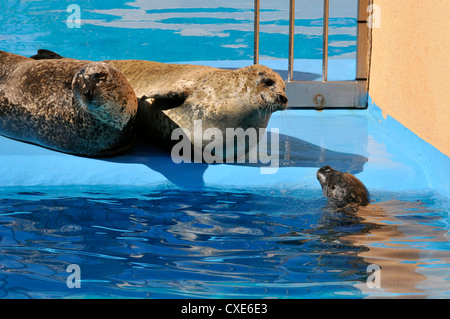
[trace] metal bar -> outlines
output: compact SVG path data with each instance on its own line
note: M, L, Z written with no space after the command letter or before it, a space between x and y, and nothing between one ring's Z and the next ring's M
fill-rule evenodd
M293 81L293 77L294 57L294 46L295 24L295 0L290 0L289 23L289 44L288 65L288 77L287 82Z
M317 109L332 108L357 108L362 109L366 108L367 100L367 81L329 81L325 82L317 81L293 81L286 83L286 93L288 100L288 107L293 109L298 108L313 108Z
M322 71L322 80L323 82L327 81L328 73L328 40L329 18L329 0L324 0L323 17L323 50Z
M254 3L254 64L259 64L259 35L260 15L260 0L255 0Z
M323 50L322 73L322 81L293 81L293 59L295 8L295 0L290 0L289 51L288 81L286 83L286 93L288 100L288 107L292 109L303 109L308 108L321 109L344 108L363 109L367 108L368 94L368 85L370 57L370 46L371 32L366 23L367 17L367 5L373 0L358 0L358 32L357 55L357 70L355 81L328 81L328 66L329 4L329 0L324 0L323 25Z

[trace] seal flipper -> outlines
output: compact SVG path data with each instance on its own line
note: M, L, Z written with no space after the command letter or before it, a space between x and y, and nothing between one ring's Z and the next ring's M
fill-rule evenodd
M63 59L63 57L56 53L52 51L44 49L39 49L37 52L37 54L30 57L30 58L35 60L50 59Z
M163 94L159 93L151 94L148 95L150 96L144 95L140 98L140 102L144 102L150 103L152 107L156 107L162 110L167 110L175 108L181 106L189 96L189 92L177 92L171 91Z

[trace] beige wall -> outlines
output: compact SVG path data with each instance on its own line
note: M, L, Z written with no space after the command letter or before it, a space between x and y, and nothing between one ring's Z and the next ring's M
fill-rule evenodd
M449 17L450 9L450 0L373 0L380 10L380 28L374 28L372 35L372 52L369 89L369 93L375 103L383 110L383 114L391 116L415 133L424 140L433 145L443 153L450 157L450 21Z

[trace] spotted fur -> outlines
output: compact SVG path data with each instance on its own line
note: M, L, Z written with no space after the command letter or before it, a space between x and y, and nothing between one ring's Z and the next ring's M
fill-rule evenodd
M286 108L287 102L285 91L285 84L280 75L269 68L261 65L255 65L235 70L220 69L206 66L173 64L169 64L138 60L111 60L106 62L117 68L126 76L133 88L139 100L138 125L144 134L166 145L171 145L171 134L174 129L179 127L187 129L193 133L194 120L203 120L203 132L209 128L219 128L226 140L226 128L241 128L245 130L249 128L265 129L272 113ZM203 147L208 144L210 140L203 140Z
M129 146L133 138L133 124L137 111L137 100L133 90L125 77L115 68L105 63L67 59L47 60L36 60L0 51L0 134L15 139L32 143L63 152L86 156L100 156L113 154Z

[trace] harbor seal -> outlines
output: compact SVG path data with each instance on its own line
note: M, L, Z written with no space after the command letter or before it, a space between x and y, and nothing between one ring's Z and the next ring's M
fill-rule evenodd
M352 207L365 206L370 203L370 195L367 189L362 182L353 175L349 173L344 173L336 170L328 166L324 166L317 171L316 175L321 185L324 194L331 202L339 207L352 206Z
M187 137L192 142L196 136L200 136L200 153L212 140L204 137L206 132L213 130L222 135L225 159L229 153L236 154L244 152L255 146L246 139L244 144L238 142L234 149L230 150L226 148L227 135L226 129L242 129L245 133L250 128L256 129L257 141L260 139L266 128L272 113L287 108L287 98L285 92L285 84L280 75L268 67L261 65L254 65L234 70L198 65L162 63L143 60L106 60L105 62L115 67L127 78L134 90L139 102L137 118L137 125L139 134L167 148L171 148L177 142L172 139L172 133L178 128L182 128L190 132ZM66 59L56 53L46 50L40 50L32 59ZM194 124L201 120L200 132ZM238 146L243 146L244 150L238 150Z
M129 147L134 139L133 124L137 111L137 99L132 88L126 78L115 67L103 62L94 62L69 59L38 60L0 51L0 134L7 137L43 146L54 150L77 155L93 157L113 155Z
M197 151L201 152L212 140L205 137L205 132L212 129L221 134L223 141L223 157L227 158L231 154L245 153L254 146L248 140L243 144L238 142L231 150L226 147L226 143L231 136L227 137L227 129L242 129L245 133L249 129L255 129L257 134L256 143L260 139L266 127L273 112L286 109L287 105L287 98L285 92L285 84L280 75L269 68L262 65L253 65L235 70L223 69L197 65L169 64L138 60L110 60L106 62L118 69L126 76L136 93L139 100L138 125L140 133L150 138L155 138L164 145L173 146L172 133L176 128L183 128L189 132L188 137L191 142L199 137L201 141L201 148ZM200 129L194 124L200 121L202 125Z

